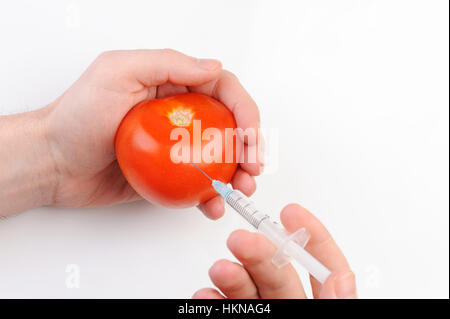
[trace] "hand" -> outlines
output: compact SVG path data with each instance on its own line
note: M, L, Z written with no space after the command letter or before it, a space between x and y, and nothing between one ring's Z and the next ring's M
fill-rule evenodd
M190 91L209 95L223 102L234 113L238 126L242 128L259 128L259 113L255 103L232 73L222 70L220 61L205 59L197 59L172 50L138 50L134 51L112 51L101 54L84 73L62 96L46 107L38 111L39 125L48 146L48 154L52 159L55 178L53 184L40 191L52 194L41 197L51 199L43 204L66 207L99 206L135 200L140 198L126 181L117 164L114 148L114 137L121 120L134 105L142 101ZM260 174L262 165L260 161L251 164L243 163L238 170L232 180L232 185L248 195L254 192L256 186L253 176ZM224 202L219 196L199 206L208 217L215 219L224 214ZM248 148L256 145L244 145Z
M229 238L227 244L232 253L242 264L235 263L227 260L219 260L211 267L209 274L213 283L223 294L215 289L209 288L201 289L194 294L193 298L200 299L220 299L224 298L241 299L248 299L259 298L270 299L307 298L299 277L294 268L289 264L279 269L270 261L276 250L273 244L263 235L242 230L238 230L232 233ZM312 236L305 249L319 260L332 272L323 285L310 276L311 285L314 298L357 298L355 277L342 253L326 229L317 218L301 206L292 204L285 207L282 211L280 217L285 228L292 233L304 226Z

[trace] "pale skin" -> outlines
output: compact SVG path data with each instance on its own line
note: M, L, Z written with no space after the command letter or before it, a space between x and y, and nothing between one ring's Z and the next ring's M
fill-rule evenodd
M209 275L216 288L205 288L198 291L193 295L193 299L221 299L225 298L238 299L294 299L303 299L307 297L301 281L295 269L290 264L278 269L271 260L276 251L274 245L262 234L241 230L237 230L230 235L227 242L227 246L240 263L238 263L223 259L216 262L209 270ZM280 215L281 221L286 230L292 233L304 226L312 236L305 249L314 256L332 272L323 285L310 275L310 281L314 298L327 299L349 299L357 297L355 277L349 266L345 257L327 230L315 216L304 208L297 204L290 204L283 209Z
M69 89L49 105L31 112L0 117L0 217L7 217L39 206L78 207L103 206L142 199L126 181L118 166L114 150L114 137L120 121L131 108L140 101L186 92L195 92L209 95L224 103L233 112L238 126L243 129L251 128L257 130L260 124L259 111L255 103L233 74L223 69L220 61L209 59L197 59L173 50L159 50L112 51L101 54ZM238 232L231 235L228 243L231 250L243 265L222 261L215 264L210 273L213 283L229 298L271 297L304 297L303 289L296 273L289 266L274 272L266 260L273 247L262 236L243 232ZM351 273L343 256L333 242L326 240L317 251L334 272L328 281L321 287L316 287L316 297L344 297L332 292L338 279ZM232 186L250 196L257 189L254 177L260 174L264 165L259 159L254 163L241 163L232 180ZM224 201L218 196L198 206L200 210L211 219L220 218L224 213ZM289 231L311 219L312 215L284 217L282 212L282 219ZM194 297L224 297L216 290L200 290ZM245 286L244 294L225 287L221 281ZM326 230L309 231L322 239ZM250 244L261 248L252 257ZM258 147L247 141L244 148L253 149ZM267 289L275 289L281 294L266 294ZM227 277L237 271L240 276ZM241 239L242 245L232 244ZM260 281L271 279L273 283ZM285 290L288 280L290 289ZM345 297L355 297L356 293Z

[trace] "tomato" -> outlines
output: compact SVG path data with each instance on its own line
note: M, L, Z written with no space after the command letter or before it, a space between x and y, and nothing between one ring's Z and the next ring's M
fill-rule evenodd
M190 207L206 201L217 195L213 189L209 180L197 169L190 162L194 163L214 179L228 183L236 171L241 147L240 139L236 133L236 123L232 113L227 107L218 101L206 95L194 93L187 93L141 102L132 108L122 121L116 133L115 144L117 159L121 169L128 182L142 197L155 204L173 208L179 208ZM208 132L217 134L208 136ZM230 134L230 130L234 130L234 134Z

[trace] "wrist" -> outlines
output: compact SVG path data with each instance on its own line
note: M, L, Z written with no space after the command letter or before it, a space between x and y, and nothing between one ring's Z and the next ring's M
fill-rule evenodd
M34 140L36 146L35 151L36 157L40 159L40 164L36 171L37 179L39 182L37 186L38 193L40 194L40 206L54 205L54 198L57 190L59 178L59 171L49 139L50 132L48 116L50 112L49 108L45 107L36 111L34 122L34 133L35 131Z
M43 108L35 111L8 116L0 118L0 143L1 147L0 154L0 215L8 215L16 213L32 208L52 204L57 185L58 175L48 140L47 109Z

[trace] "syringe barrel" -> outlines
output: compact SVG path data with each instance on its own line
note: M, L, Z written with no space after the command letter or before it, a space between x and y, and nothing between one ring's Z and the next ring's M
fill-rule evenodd
M226 198L226 202L232 207L243 217L260 232L270 239L277 247L284 243L289 234L284 228L275 223L270 220L269 216L260 212L249 198L237 190L233 190L227 194Z
M228 194L225 199L228 204L232 207L243 217L252 225L257 229L258 229L262 221L268 218L268 216L260 212L249 198L237 190L234 190Z

